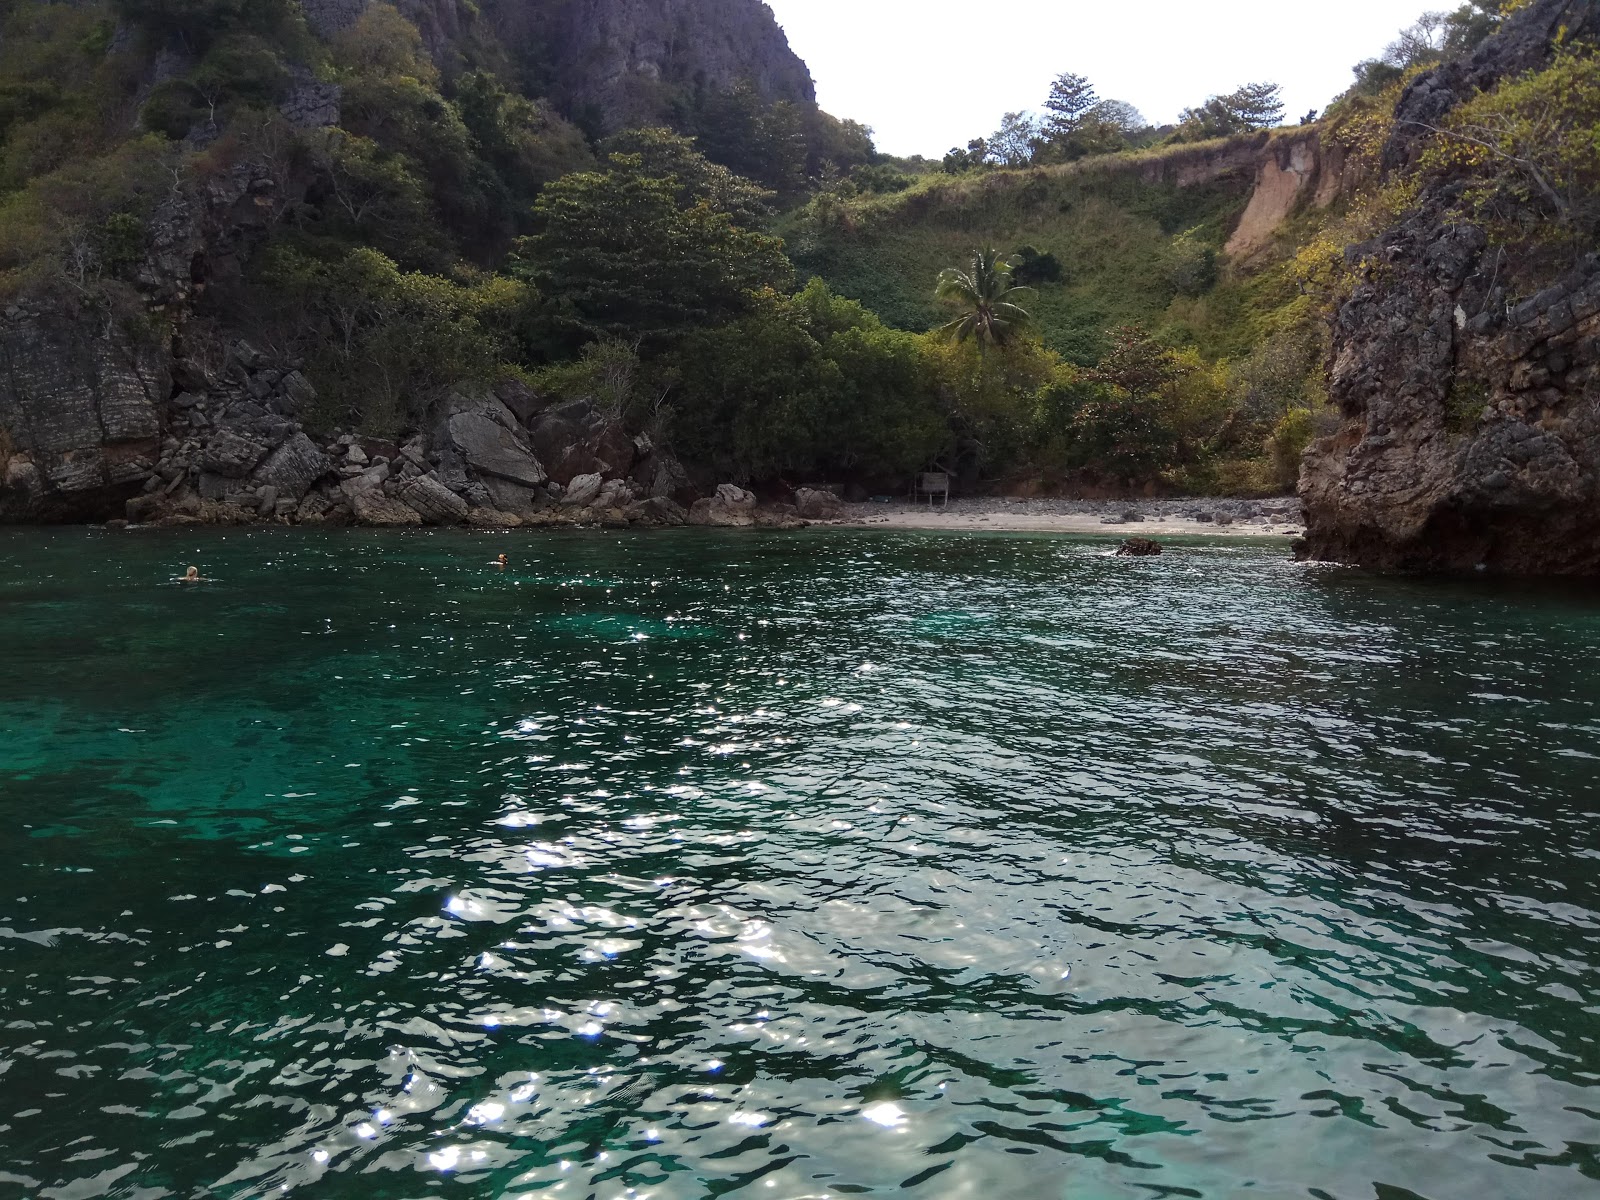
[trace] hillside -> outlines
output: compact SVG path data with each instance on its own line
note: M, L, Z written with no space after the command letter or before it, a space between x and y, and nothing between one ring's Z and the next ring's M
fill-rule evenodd
M1290 217L1316 216L1346 198L1342 155L1324 151L1318 129L1305 129L1089 159L1073 164L968 176L926 175L902 192L840 200L825 195L781 224L796 264L904 329L926 330L946 319L928 283L981 239L1030 261L1019 277L1035 291L1030 302L1044 343L1080 365L1093 365L1105 351L1107 330L1130 323L1166 327L1213 358L1247 355L1262 335L1242 294L1273 260L1282 227Z
M1392 536L1351 497L1375 491L1344 453L1384 447L1395 375L1429 367L1416 392L1445 398L1412 414L1440 489L1404 537L1439 526L1473 455L1505 456L1470 437L1469 407L1502 395L1525 427L1566 403L1527 404L1529 388L1587 396L1586 341L1506 345L1445 364L1430 343L1383 344L1431 293L1369 303L1416 249L1472 224L1470 266L1492 261L1485 293L1461 292L1473 336L1576 269L1570 247L1592 243L1590 3L1477 0L1439 28L1357 68L1357 84L1317 124L1285 129L1264 85L1210 99L1169 130L1138 129L1130 106L1095 99L1077 76L1057 81L1081 113L1054 133L1013 116L1010 134L932 162L885 159L862 127L818 110L809 74L760 0L629 2L465 0L0 0L0 518L411 523L579 520L677 524L687 504L731 481L781 500L819 483L856 495L899 491L914 472L940 466L970 492L1280 494L1295 486L1302 449L1319 437L1308 493L1329 517L1312 552L1357 558ZM1469 153L1450 125L1458 110L1503 123L1503 143ZM1550 175L1501 169L1556 146L1561 191L1533 195ZM1391 366L1352 374L1351 354Z

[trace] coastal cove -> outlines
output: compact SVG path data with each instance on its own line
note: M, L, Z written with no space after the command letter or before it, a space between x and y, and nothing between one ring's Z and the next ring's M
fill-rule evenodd
M1291 561L1283 537L1176 537L1159 560L1114 558L1118 537L869 529L484 532L196 528L132 531L0 529L0 619L10 635L0 693L0 835L11 853L0 900L1 1079L0 1194L361 1198L457 1196L824 1196L1351 1197L1464 1200L1577 1200L1600 1185L1594 972L1599 968L1594 789L1600 611L1578 586L1408 579ZM212 583L172 583L193 562Z

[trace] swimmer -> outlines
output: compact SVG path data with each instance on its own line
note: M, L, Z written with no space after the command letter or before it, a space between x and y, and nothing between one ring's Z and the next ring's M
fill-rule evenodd
M493 566L497 569L502 570L506 569L509 565L509 560L506 554L502 553L498 555L496 560L492 561L489 565Z
M180 577L177 581L186 584L196 584L210 581L200 575L198 567L194 566L190 566L184 576Z

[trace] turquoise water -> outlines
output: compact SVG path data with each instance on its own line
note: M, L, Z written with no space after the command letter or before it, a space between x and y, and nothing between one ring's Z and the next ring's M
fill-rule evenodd
M850 532L523 537L270 531L197 534L0 531L0 1194L63 1200L175 1197L893 1197L1527 1200L1600 1195L1600 787L1600 605L1583 592L1396 580L1288 563L1282 542L1192 542L1152 561L1109 558L1103 540ZM192 561L216 581L196 588L167 582ZM503 548L515 561L504 576L483 565Z

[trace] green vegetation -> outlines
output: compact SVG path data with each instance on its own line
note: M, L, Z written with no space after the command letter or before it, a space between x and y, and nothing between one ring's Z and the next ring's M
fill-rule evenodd
M1022 112L937 163L881 157L863 127L793 102L769 103L751 82L723 90L663 84L657 123L600 138L597 113L559 110L539 92L549 64L513 61L480 23L437 60L398 8L377 2L330 42L313 37L293 0L0 0L0 294L54 298L144 321L146 256L215 189L244 171L265 221L239 284L210 289L196 317L218 329L246 329L303 364L319 395L310 422L396 436L424 426L448 392L517 374L548 399L582 399L681 456L704 480L822 482L887 490L935 462L961 474L966 487L1019 483L1259 492L1292 487L1300 451L1325 423L1323 309L1352 285L1344 253L1405 210L1415 184L1403 180L1342 195L1329 211L1298 211L1245 269L1225 249L1251 194L1259 148L1284 115L1275 85L1256 84L1202 101L1164 130L1070 71L1056 79L1038 117ZM1497 238L1569 248L1594 243L1600 89L1594 57L1572 50L1547 70L1486 93L1431 131L1422 169L1470 174L1469 204ZM1410 74L1476 43L1514 2L1481 1L1426 19L1370 63L1316 129L1360 177L1374 178L1400 86ZM297 129L283 114L297 98L338 85L339 126Z
M970 271L949 267L940 273L936 293L939 301L961 309L960 314L941 330L958 341L975 340L981 353L991 347L1002 348L1029 328L1033 319L1020 303L1029 289L1013 285L1013 272L1021 259L1002 258L993 247L986 247L974 254Z

